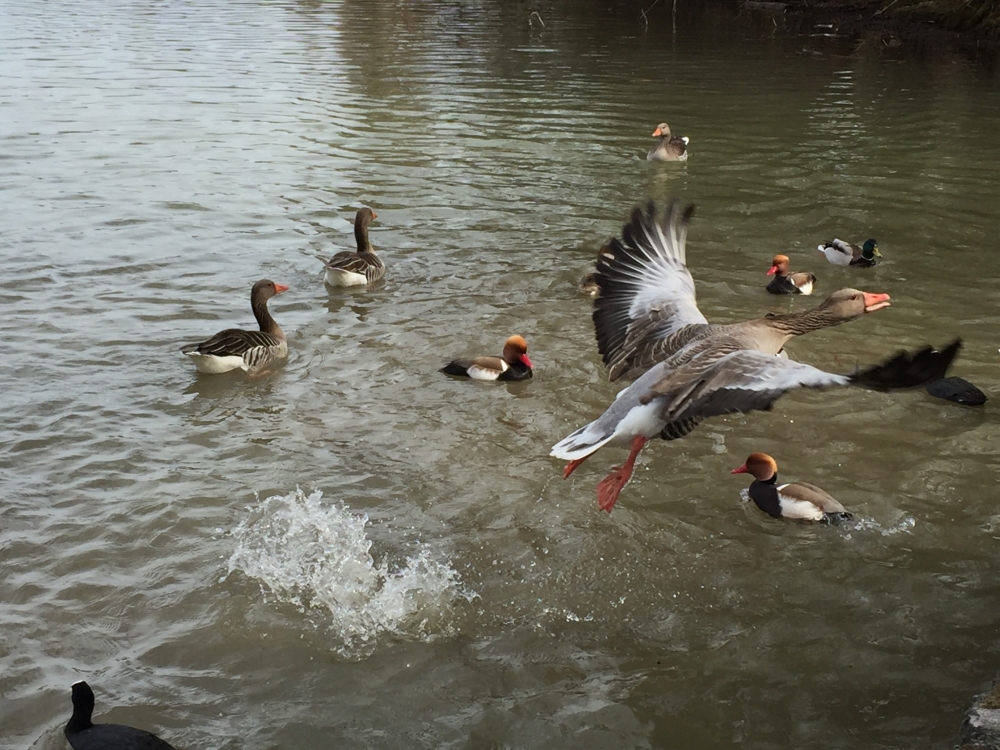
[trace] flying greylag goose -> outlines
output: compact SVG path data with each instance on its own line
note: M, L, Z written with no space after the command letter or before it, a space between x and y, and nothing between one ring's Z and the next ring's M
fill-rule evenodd
M678 201L672 201L660 220L651 202L645 212L636 207L620 238L612 241L598 262L597 279L600 289L593 314L599 350L612 378L639 378L620 394L601 417L570 434L552 448L550 455L568 461L563 477L568 477L581 462L605 445L630 446L629 458L598 485L598 505L609 513L631 475L636 458L647 441L658 435L672 439L690 432L704 417L768 409L785 392L800 387L821 388L854 384L876 389L912 388L944 376L961 345L958 339L940 353L928 347L911 354L902 352L882 364L850 375L834 374L778 356L787 341L798 335L837 325L890 305L889 295L842 288L814 309L725 325L710 325L696 305L693 280L685 265L685 240L693 205L681 212Z
M273 362L287 358L288 352L285 334L271 316L266 302L274 296L289 290L288 286L264 279L255 283L251 292L251 307L261 330L226 329L203 342L182 346L181 351L193 359L196 367L201 373L218 374L237 369L255 373Z
M773 294L798 294L811 295L817 278L812 274L804 272L788 273L789 258L785 255L779 254L774 256L771 266L767 274L775 277L766 287L767 291Z
M531 378L533 365L527 355L527 344L524 338L518 335L508 337L503 350L502 357L493 357L485 356L455 360L439 370L442 372L451 375L479 380L517 381Z
M866 268L875 266L882 256L878 249L876 240L872 238L865 241L862 247L836 238L816 247L820 252L824 254L828 261L839 266L849 266Z
M647 161L686 161L688 157L687 146L690 138L684 137L672 136L668 123L661 122L653 132L651 136L659 138L657 146L647 154Z
M125 725L105 723L99 724L92 724L92 716L95 705L94 692L84 680L72 685L73 713L64 730L65 736L74 750L175 750L172 746L152 733Z
M358 211L355 219L354 232L357 244L357 252L345 251L335 254L325 265L324 279L327 284L338 287L360 286L373 283L383 278L385 273L385 265L377 255L369 239L368 227L373 219L377 218L377 214L366 206Z
M808 483L795 483L777 484L777 463L771 456L763 453L752 453L744 464L733 470L731 474L748 473L755 477L748 490L749 497L763 511L772 517L811 521L835 521L849 520L853 517L836 499L820 488Z

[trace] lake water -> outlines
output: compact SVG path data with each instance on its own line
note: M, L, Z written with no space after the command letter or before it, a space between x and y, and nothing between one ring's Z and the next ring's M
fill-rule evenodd
M970 696L988 686L998 666L1000 262L1000 93L994 68L952 53L917 58L877 37L856 42L821 28L803 35L727 4L649 12L556 0L538 5L480 2L0 2L0 233L7 277L1 331L9 354L0 371L5 417L0 433L0 733L5 747L63 748L71 682L86 678L97 692L97 717L154 730L179 748L810 748L951 747ZM608 383L594 345L589 303L574 286L637 202L674 196L697 203L687 251L704 313L717 322L806 307L843 285L892 294L893 307L793 343L792 357L841 372L906 347L966 340L953 372L981 386L993 400L974 410L915 393L841 391L790 394L771 412L710 420L685 440L649 445L612 516L598 511L594 486L626 453L603 450L564 482L549 446L601 412L621 386ZM291 285L270 307L289 336L289 363L269 377L199 376L178 348L229 326L252 327L248 289L260 277ZM776 523L739 499L748 479L728 473L756 450L775 455L783 477L819 483L858 515L857 524L835 527ZM371 235L388 267L386 284L373 291L325 289L320 259L353 245L352 216L364 204L379 213ZM532 381L508 385L453 381L436 370L454 356L497 354L509 334L525 335L537 371ZM886 261L869 272L832 267L814 249L829 237L877 238ZM764 292L771 256L780 252L820 278L814 298L774 298ZM687 164L648 164L651 130L662 120L692 140Z

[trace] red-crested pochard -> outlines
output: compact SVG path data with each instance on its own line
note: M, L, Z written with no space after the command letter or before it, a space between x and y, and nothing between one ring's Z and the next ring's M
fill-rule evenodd
M753 453L746 460L744 464L733 470L731 474L748 473L755 477L748 490L749 497L763 511L772 517L811 521L833 521L850 520L852 516L841 503L819 487L804 482L777 484L777 463L770 455L763 453Z
M357 244L357 252L343 251L336 254L325 264L324 280L327 284L337 287L347 287L371 284L383 278L385 273L385 265L370 242L368 226L378 216L372 209L365 207L358 211L355 219L354 232Z
M784 393L798 387L820 388L847 385L884 389L915 387L945 375L961 344L958 339L940 353L928 347L911 354L904 351L882 364L850 375L833 374L777 355L792 337L845 322L890 305L889 295L842 289L813 309L725 325L710 325L697 307L693 280L685 265L685 240L693 205L682 212L678 201L672 201L661 219L651 201L645 211L636 207L621 234L598 259L597 280L600 290L593 312L598 347L612 380L622 377L639 378L616 398L604 414L556 444L549 455L568 461L563 477L604 445L630 446L629 458L598 485L599 507L610 512L631 474L638 454L647 441L658 435L671 440L690 432L704 417L768 409Z
M775 276L766 287L767 291L773 294L798 294L811 295L817 278L813 274L805 272L790 273L788 269L789 259L787 255L779 254L774 256L771 267L766 274Z
M647 161L686 161L688 157L687 146L689 142L689 137L673 136L667 123L661 122L653 132L652 136L659 139L657 146L647 154Z
M861 246L835 238L816 247L832 264L840 266L849 266L865 268L875 266L882 257L874 238L867 239Z
M532 363L527 355L527 341L517 334L507 338L501 357L482 356L469 359L457 359L448 364L439 371L450 375L480 380L520 381L532 377Z
M255 282L251 292L251 308L261 330L225 329L204 342L182 346L181 351L191 357L200 373L218 374L237 369L256 373L273 362L287 358L288 352L286 337L283 331L270 315L267 304L268 300L276 295L287 291L290 287L265 279Z

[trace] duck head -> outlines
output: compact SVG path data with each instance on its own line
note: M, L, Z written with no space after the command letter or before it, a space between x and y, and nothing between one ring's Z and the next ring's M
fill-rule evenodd
M527 351L528 347L525 339L518 335L513 335L507 339L504 347L502 356L503 360L511 364L518 362L522 363L529 368L533 368L532 362L527 355Z
M864 242L862 249L862 257L866 260L872 261L875 258L882 258L881 254L878 248L876 240L873 237Z
M763 453L754 453L749 455L743 465L731 471L731 474L750 473L756 480L765 481L769 480L777 474L777 466L776 462L770 455Z
M771 266L767 273L768 276L777 274L786 275L789 262L789 258L785 255L779 254L774 256Z

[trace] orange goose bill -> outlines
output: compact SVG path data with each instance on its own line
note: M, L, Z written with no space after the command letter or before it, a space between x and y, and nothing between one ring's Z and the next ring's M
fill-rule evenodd
M852 320L890 305L890 296L843 288L813 309L724 325L710 325L696 306L693 281L685 265L685 239L693 207L682 208L673 200L660 218L653 204L635 209L620 238L612 241L598 262L596 279L600 288L593 314L598 346L611 378L637 379L597 418L553 446L550 455L569 462L563 474L568 477L581 462L607 444L631 448L625 464L613 470L598 486L598 507L609 512L631 476L636 458L646 442L657 436L672 440L687 434L703 419L719 415L768 409L781 395L793 389L856 385L879 389L911 388L944 376L962 344L958 339L939 353L928 347L911 354L904 352L877 366L848 375L835 374L777 356L792 337Z
M809 521L823 521L834 522L851 520L852 516L843 505L822 489L807 483L795 483L777 484L777 462L766 453L752 453L743 465L731 471L731 474L748 473L755 477L748 490L749 498L763 511L773 517Z
M439 370L445 374L477 380L487 380L516 381L531 378L533 365L527 354L527 344L524 338L518 335L508 337L503 350L502 357L479 357L455 360Z
M218 374L238 369L253 373L259 372L272 363L287 358L288 352L285 334L271 316L267 304L269 299L288 290L288 286L264 279L255 283L251 291L251 307L259 326L259 330L227 329L200 343L186 345L181 348L181 352L191 357L198 371L209 374Z
M772 264L766 275L776 277L767 285L766 290L773 294L798 294L811 295L817 278L813 274L801 272L797 273L790 273L788 269L789 260L787 256L780 254L774 256Z
M368 207L359 210L356 215L354 231L357 244L357 252L344 251L336 254L325 264L324 281L331 286L338 287L360 286L371 284L383 278L385 274L385 265L376 253L370 241L368 227L378 215Z

